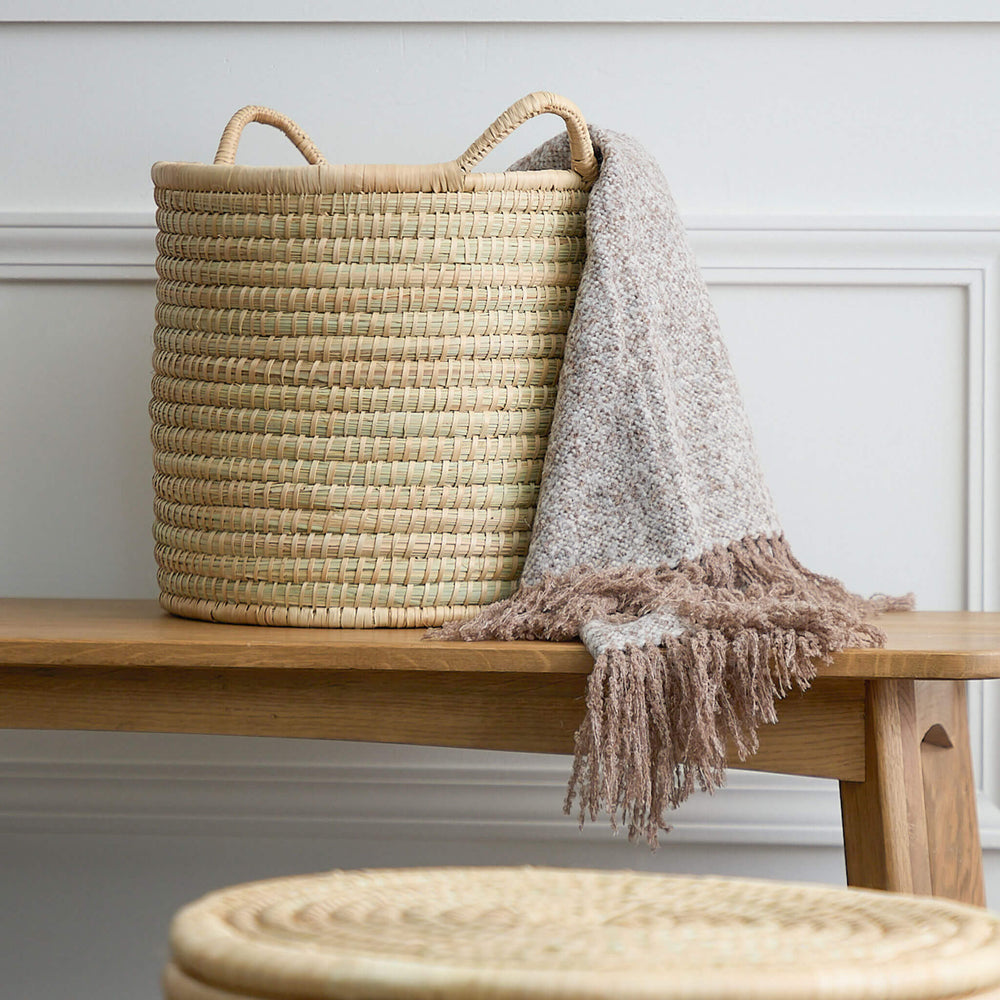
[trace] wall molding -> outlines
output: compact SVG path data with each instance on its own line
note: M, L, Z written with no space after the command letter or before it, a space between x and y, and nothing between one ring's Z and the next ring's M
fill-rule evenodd
M369 832L373 823L406 837L443 836L555 839L577 836L574 823L560 813L568 762L543 758L533 763L442 766L439 758L413 753L404 769L359 746L353 763L273 765L262 751L254 761L177 763L164 742L155 759L136 763L118 733L108 738L109 757L39 755L10 731L0 744L0 829L17 830L177 833L213 832L288 835ZM705 216L686 219L696 254L710 284L926 287L955 287L965 300L968 412L967 608L1000 611L1000 217L763 217ZM0 213L0 281L154 281L154 219L147 213ZM835 784L734 771L728 791L710 801L694 800L678 815L673 839L682 842L833 846L841 841ZM980 778L979 803L984 847L1000 850L1000 701L996 685L971 684L970 713L973 747ZM606 826L597 822L581 834L595 845L608 840Z
M417 838L568 840L615 844L604 818L578 831L576 821L562 813L570 758L510 766L421 764L418 754L404 765L368 760L365 745L350 745L345 753L359 759L352 763L270 765L262 751L255 762L202 764L144 761L0 760L0 832L130 833L159 835L352 836L378 828L381 836ZM841 843L839 805L833 781L802 780L735 771L724 794L692 799L676 816L670 840L680 843L742 843L787 845L834 846Z
M0 280L51 280L64 281L155 280L155 223L151 215L143 213L0 213Z
M120 834L167 836L204 836L347 837L369 834L376 826L381 837L412 839L575 841L611 848L625 836L609 837L606 818L586 825L582 831L562 810L570 758L511 766L487 763L450 768L438 762L421 763L419 751L402 764L366 759L372 749L356 743L346 748L354 763L274 765L261 750L256 760L233 764L118 760L17 760L0 754L0 833ZM835 847L843 844L836 782L733 770L727 788L713 796L695 796L672 817L671 843ZM983 847L988 850L1000 850L1000 808L980 791L978 798Z
M364 8L345 0L289 0L278 9L262 0L146 0L141 6L124 0L34 0L29 6L14 0L1 0L0 23L342 23L475 23L726 24L847 24L996 23L1000 18L995 4L987 0L812 0L807 5L798 0L712 0L711 4L693 0L633 0L625 6L611 7L597 0L577 0L572 4L551 0L510 0L502 6L456 0L429 0L418 7L404 0L384 0Z

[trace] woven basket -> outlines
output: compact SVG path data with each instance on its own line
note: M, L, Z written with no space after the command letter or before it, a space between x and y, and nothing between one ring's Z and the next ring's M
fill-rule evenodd
M217 891L180 910L170 927L171 959L164 976L165 1000L473 1000L981 1000L1000 999L1000 919L986 911L945 900L822 886L746 880L547 868L427 868L336 872L246 884Z
M152 415L155 473L155 537L162 607L178 615L236 623L339 627L429 626L474 615L478 608L512 593L526 555L564 344L585 252L585 208L597 165L586 124L575 105L551 93L535 93L514 104L455 161L422 166L330 165L297 125L269 108L244 107L225 128L214 164L158 163L153 167L158 227L158 274ZM567 124L574 170L472 173L472 167L519 124L546 111L559 114ZM298 167L233 166L241 131L252 120L278 127L295 143L310 165Z

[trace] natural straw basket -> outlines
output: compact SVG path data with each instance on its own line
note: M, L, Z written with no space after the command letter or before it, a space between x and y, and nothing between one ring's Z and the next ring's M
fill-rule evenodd
M270 108L246 107L231 118L213 164L158 163L153 167L158 227L158 275L152 412L155 473L155 534L162 607L178 615L237 623L340 627L429 626L464 617L513 591L527 550L564 343L585 253L585 208L597 166L586 123L573 103L550 93L534 93L511 106L456 161L429 165L330 165L298 126ZM573 169L474 174L471 169L520 123L548 111L562 116L568 129ZM240 133L253 120L280 128L306 156L308 167L234 166Z
M948 900L805 884L573 869L480 867L343 871L249 883L216 891L180 910L170 928L171 959L164 976L165 1000L473 1000L949 1000L1000 999L1000 921L995 914Z

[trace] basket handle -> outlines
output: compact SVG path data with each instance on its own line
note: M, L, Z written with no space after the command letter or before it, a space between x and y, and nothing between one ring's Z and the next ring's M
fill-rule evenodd
M259 122L279 129L292 141L310 164L324 164L328 162L318 148L309 137L296 123L286 116L270 108L250 105L241 109L232 116L222 135L214 161L214 165L231 165L235 163L236 152L244 127L251 122Z
M549 92L535 92L519 100L499 116L494 122L456 161L463 172L468 172L488 153L522 124L532 118L545 113L553 113L562 117L566 124L570 142L571 164L573 170L589 183L595 180L599 172L599 168L586 122L579 108L566 98Z

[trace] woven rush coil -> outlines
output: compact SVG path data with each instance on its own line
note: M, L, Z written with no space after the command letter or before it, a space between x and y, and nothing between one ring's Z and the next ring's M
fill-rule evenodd
M156 551L162 607L178 615L237 623L339 627L419 627L464 618L513 591L526 555L565 340L585 255L585 211L597 164L585 122L575 105L556 95L537 92L511 106L455 161L421 166L330 165L298 125L269 108L245 107L227 125L214 164L157 163L153 168L158 230L158 277L152 402ZM543 112L561 115L569 132L573 171L475 173L472 167L519 124ZM301 167L237 167L234 160L241 132L253 120L284 130L309 162Z
M944 900L802 884L543 868L458 868L343 871L235 886L204 897L177 913L171 928L171 959L164 976L166 1000L276 1000L338 1000L363 996L369 1000L597 1000L934 1000L1000 997L1000 920L985 911Z

